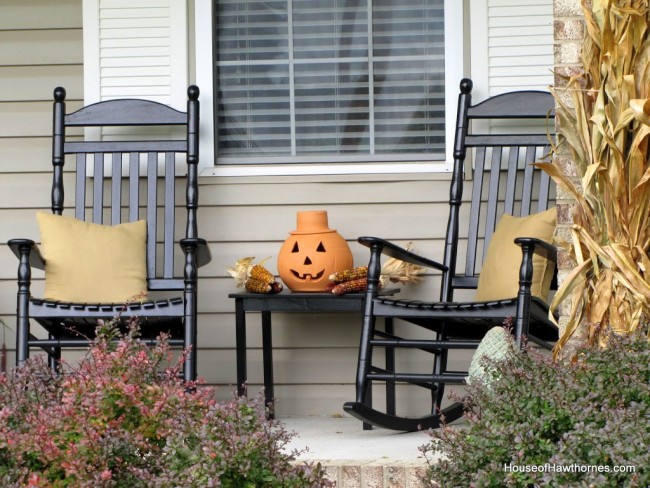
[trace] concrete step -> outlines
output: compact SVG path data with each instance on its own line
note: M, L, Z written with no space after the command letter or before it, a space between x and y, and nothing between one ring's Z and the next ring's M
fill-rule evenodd
M419 448L429 442L430 438L426 432L405 433L382 429L363 430L361 421L348 416L336 415L329 417L291 417L277 419L285 425L286 429L297 434L287 448L288 450L309 448L297 459L319 462L324 466L328 479L335 481L337 488L414 488L423 486L419 480L426 470L427 463Z

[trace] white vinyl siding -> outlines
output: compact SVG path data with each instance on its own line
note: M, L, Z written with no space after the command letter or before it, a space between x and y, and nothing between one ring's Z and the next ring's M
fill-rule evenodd
M0 9L0 137L0 344L6 348L6 361L0 361L0 367L13 368L15 361L15 323L18 261L6 244L11 238L28 238L38 240L38 231L34 215L37 210L46 210L50 207L51 171L52 94L55 86L64 86L68 93L68 107L74 111L83 104L82 0L32 1L11 0L2 2ZM32 277L34 295L43 295L43 271L34 270Z

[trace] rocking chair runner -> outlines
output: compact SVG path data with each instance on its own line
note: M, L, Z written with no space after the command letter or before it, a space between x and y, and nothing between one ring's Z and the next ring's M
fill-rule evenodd
M361 336L356 383L356 401L344 404L344 410L368 424L391 429L407 431L439 427L442 417L449 423L463 415L462 405L457 402L441 410L445 384L464 384L468 371L450 371L447 366L449 351L476 348L487 331L513 317L515 341L520 346L527 339L549 349L558 336L558 329L548 318L549 310L544 300L531 294L534 253L550 261L551 278L555 268L556 252L553 246L539 239L524 235L514 240L521 249L521 264L515 263L519 277L511 296L468 302L454 302L455 290L477 288L483 257L493 235L501 214L518 214L523 217L549 208L550 177L531 164L548 154L549 141L543 122L548 117L553 117L554 101L550 93L531 91L513 92L496 96L476 105L471 104L472 80L463 79L460 85L454 151L454 165L451 182L448 220L443 264L413 254L391 243L377 237L361 237L358 242L370 248L369 276ZM396 297L377 295L381 254L443 272L440 302L425 302ZM385 413L372 407L372 382L385 382L389 392L398 382L431 390L431 410L419 417L408 417L396 413L393 401L388 401ZM514 134L473 134L470 130L471 121L480 119L492 123L501 119L515 119L516 125L526 125L525 119L537 120L538 133ZM408 354L417 349L433 356L433 372L417 373L395 371L395 352L401 350ZM374 329L377 316L402 319L405 330L410 325L432 334L433 338L422 338L422 332L412 339ZM467 236L467 251L461 256L460 208L463 200L463 175L473 173ZM373 363L375 347L388 351L386 365L382 367ZM473 164L465 161L468 152L475 154Z
M199 238L197 222L198 196L197 167L198 163L199 91L195 85L188 88L187 112L182 112L153 101L130 99L103 101L66 115L64 88L55 88L54 94L52 214L60 216L64 209L64 181L69 181L63 170L67 155L75 155L75 219L101 224L108 215L112 226L97 226L92 228L110 229L119 224L146 219L146 239L142 223L142 257L146 253L146 264L141 264L142 282L149 292L182 292L177 296L151 300L114 303L83 303L31 297L31 268L46 269L46 290L48 275L46 263L34 241L29 239L12 239L8 244L19 259L17 309L17 365L27 360L31 348L40 348L48 354L51 368L57 369L62 349L84 347L94 336L98 319L139 317L143 341L153 342L162 331L170 333L170 346L189 348L183 367L184 381L196 380L197 296L197 268L209 262L211 257L205 240ZM128 141L107 140L119 137L114 135L98 141L79 141L78 132L67 134L69 128L97 127L104 131L128 131ZM175 195L177 182L184 181L177 176L178 167L185 168L185 223L176 221ZM151 140L151 135L144 138L130 127L146 126L145 133L164 133L163 139ZM182 248L184 259L180 270L175 269L174 256L177 244ZM41 325L48 338L37 338L31 331L32 320ZM175 242L175 227L184 225L182 238ZM168 135L179 128L183 137L174 138ZM92 246L93 242L79 242L72 246ZM69 219L68 223L77 229L77 221ZM89 266L87 262L78 262L79 267ZM92 176L86 171L89 164L92 168Z

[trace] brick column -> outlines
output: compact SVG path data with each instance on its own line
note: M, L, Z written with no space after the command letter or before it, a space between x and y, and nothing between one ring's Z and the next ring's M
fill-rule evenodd
M554 0L554 39L555 89L564 101L572 105L570 95L561 91L567 85L562 76L570 76L579 72L582 66L580 56L585 27L581 4L581 0ZM558 188L557 204L558 212L558 226L556 234L561 240L570 241L570 233L569 228L573 221L571 210L574 200L562 189ZM576 172L568 151L565 146L556 157L557 163L563 167L565 173L578 180ZM560 284L575 264L564 250L559 252L558 265L559 270L558 279ZM560 326L562 332L567 323L570 304L568 300L560 308Z

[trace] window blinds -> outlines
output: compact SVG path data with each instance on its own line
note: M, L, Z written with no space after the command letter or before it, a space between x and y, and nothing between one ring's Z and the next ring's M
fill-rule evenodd
M435 160L444 158L444 21L443 0L288 0L268 1L216 0L215 99L217 118L217 162L224 163Z

